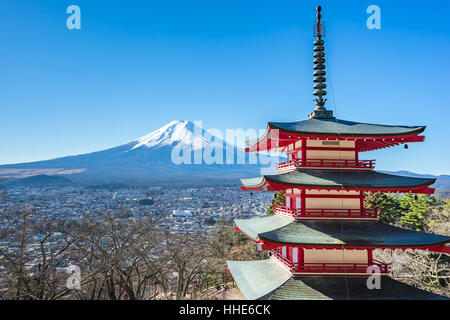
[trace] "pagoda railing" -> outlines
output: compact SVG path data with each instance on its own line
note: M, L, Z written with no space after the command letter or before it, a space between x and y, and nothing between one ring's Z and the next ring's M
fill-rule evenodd
M386 274L390 272L390 264L383 263L375 260L374 259L372 264L356 263L294 263L290 260L279 253L278 248L270 250L272 254L272 258L280 262L288 268L291 272L296 273L315 273L329 273L362 274L366 274L375 273L368 268L370 267L375 267L379 270L374 269L381 274Z
M332 159L298 159L296 160L292 160L277 164L277 168L278 172L285 172L293 170L297 168L306 167L315 168L319 168L354 169L364 169L369 170L374 169L375 165L375 160L354 160Z
M374 220L378 219L379 211L378 209L362 208L364 209L324 209L308 208L304 209L288 208L285 206L278 205L274 205L273 208L274 212L278 215L294 218L299 220L314 219L367 219Z
M376 266L381 274L386 274L390 271L390 267L388 264L377 262L371 264L353 263L312 263L298 264L294 264L293 272L300 273L350 273L367 274L372 272L368 268L372 266Z
M270 256L283 264L291 271L293 271L294 265L291 260L288 259L278 252L279 249L273 249L269 251L272 253L272 256Z

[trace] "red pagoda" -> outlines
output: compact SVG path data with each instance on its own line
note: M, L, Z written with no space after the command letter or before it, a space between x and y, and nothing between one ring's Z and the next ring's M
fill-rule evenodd
M277 165L278 174L242 180L242 190L284 191L285 205L274 207L274 215L261 218L235 219L236 229L256 243L259 249L269 251L269 259L254 261L227 261L228 268L245 299L439 299L444 297L427 292L397 281L388 276L390 269L389 265L373 259L373 250L378 249L419 249L450 254L450 248L444 245L450 241L450 237L407 230L379 222L377 210L363 207L366 192L412 193L433 194L435 190L429 187L436 179L406 177L374 172L375 160L361 160L358 153L414 142L422 142L425 126L396 126L361 123L336 119L332 111L325 108L326 82L324 42L324 27L321 21L321 6L317 10L317 21L314 25L314 82L315 109L309 114L307 120L295 122L269 122L265 133L256 141L250 142L246 151L251 152L277 150L287 153L287 161ZM369 288L367 279L375 274L380 277L380 288Z

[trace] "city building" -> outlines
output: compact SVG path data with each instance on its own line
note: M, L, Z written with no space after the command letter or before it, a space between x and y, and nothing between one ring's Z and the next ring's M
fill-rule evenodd
M172 217L192 217L193 215L191 211L189 210L179 211L181 210L173 210L172 215Z

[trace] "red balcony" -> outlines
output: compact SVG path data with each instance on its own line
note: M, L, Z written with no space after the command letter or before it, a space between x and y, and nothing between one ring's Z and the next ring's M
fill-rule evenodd
M294 263L290 260L279 253L277 249L273 249L275 250L271 250L272 257L286 266L291 272L299 274L371 274L375 272L367 269L371 266L374 266L378 268L380 274L386 274L390 272L390 264L383 263L378 261L374 260L372 264L350 263L304 263L302 264L298 263Z
M349 263L315 263L295 264L295 270L292 272L301 273L350 273L367 274L374 273L367 269L371 266L375 266L379 268L379 273L383 274L387 274L390 268L388 264L381 263L377 261L371 264Z
M277 169L279 173L286 172L299 168L333 169L364 170L370 170L374 169L375 165L375 160L353 160L331 159L299 159L297 160L292 160L277 164Z
M294 218L298 220L312 220L321 219L325 220L330 219L338 219L361 220L378 220L379 209L370 209L366 208L360 209L303 209L287 208L286 206L274 205L273 208L275 213L278 215Z

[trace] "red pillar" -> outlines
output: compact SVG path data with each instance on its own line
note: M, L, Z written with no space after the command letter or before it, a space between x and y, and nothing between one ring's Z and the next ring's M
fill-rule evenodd
M371 265L373 264L373 249L369 249L367 250L368 252L368 264Z
M301 144L302 160L305 161L306 159L306 139L301 139Z
M302 247L298 247L298 263L302 265L304 264L304 248Z
M305 192L306 194L306 190L307 189L303 188L301 190L301 212L304 212L305 210L306 201L306 197Z
M361 189L360 194L360 210L363 211L364 209L364 193Z

